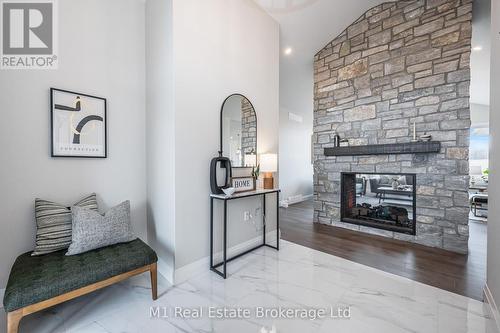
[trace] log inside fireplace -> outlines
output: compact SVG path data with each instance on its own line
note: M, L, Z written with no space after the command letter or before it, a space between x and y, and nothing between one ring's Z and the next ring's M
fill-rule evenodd
M361 173L343 172L341 176L341 221L349 223L413 235L415 235L416 227L416 174L372 173Z

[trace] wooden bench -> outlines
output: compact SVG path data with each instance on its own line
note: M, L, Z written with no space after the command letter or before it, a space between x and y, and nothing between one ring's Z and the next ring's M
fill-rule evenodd
M150 273L153 300L157 300L157 255L151 248L139 239L131 242L113 245L74 256L65 256L66 250L39 256L31 256L31 252L23 254L17 258L11 270L3 301L4 308L7 313L7 333L17 333L20 320L25 316L75 298L124 280L130 277L149 271Z

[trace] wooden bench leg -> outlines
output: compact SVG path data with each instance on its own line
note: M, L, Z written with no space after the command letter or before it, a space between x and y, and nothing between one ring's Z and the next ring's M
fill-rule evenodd
M152 292L152 296L153 300L156 300L157 298L157 263L155 263L150 265L150 273Z
M7 313L7 333L17 333L20 321L23 318L22 309L21 309L13 311Z

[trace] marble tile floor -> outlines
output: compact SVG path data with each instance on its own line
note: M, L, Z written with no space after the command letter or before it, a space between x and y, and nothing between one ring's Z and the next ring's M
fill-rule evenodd
M214 273L207 271L175 287L170 286L165 280L159 278L159 299L154 303L151 298L149 276L145 274L94 293L24 318L21 323L20 333L70 332L74 333L139 332L225 332L229 333L304 332L380 333L405 332L495 333L493 320L488 317L486 305L478 301L295 244L283 240L280 253L265 247L228 264L229 278L224 280ZM254 316L259 307L274 309L324 309L329 313L331 308L350 309L350 318L294 318L290 319ZM209 308L224 310L246 309L252 314L250 319L209 319L207 312ZM196 309L203 308L205 312L201 318L183 318L175 313L175 307L186 309ZM151 317L151 307L159 307L160 315L171 314L170 318ZM5 315L2 310L0 318L0 333L6 330ZM316 312L310 311L309 316L313 316Z

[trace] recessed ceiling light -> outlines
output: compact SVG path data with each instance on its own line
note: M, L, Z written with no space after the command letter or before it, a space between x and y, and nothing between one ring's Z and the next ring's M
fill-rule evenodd
M286 55L290 55L292 52L292 48L290 47L288 47L284 49L284 54Z
M481 51L482 50L482 46L475 46L474 48L473 46L473 51Z

